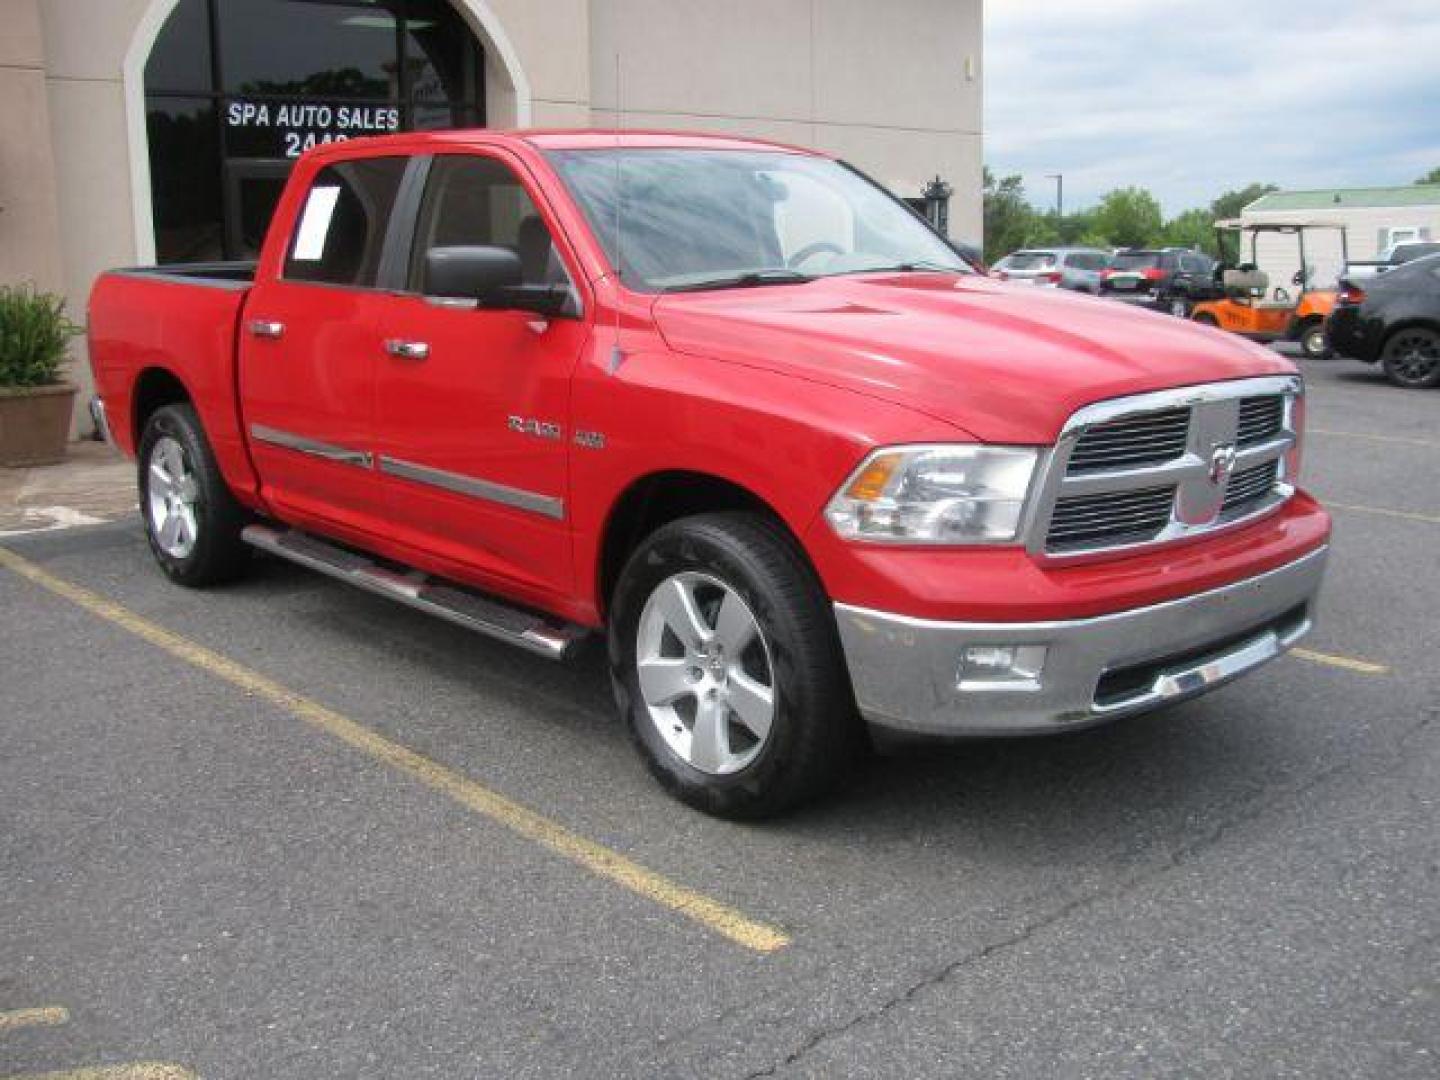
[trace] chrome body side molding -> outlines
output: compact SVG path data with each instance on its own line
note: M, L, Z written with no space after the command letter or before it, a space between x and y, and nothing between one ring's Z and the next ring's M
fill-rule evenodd
M369 452L345 447L309 438L261 424L250 424L249 434L255 441L301 453L337 463L368 469L373 466L373 457Z
M563 499L456 473L381 455L379 459L379 469L383 473L413 482L523 510L557 520L563 520L565 512Z

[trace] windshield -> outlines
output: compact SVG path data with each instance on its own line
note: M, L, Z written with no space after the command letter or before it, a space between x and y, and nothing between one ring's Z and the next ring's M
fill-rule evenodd
M615 149L552 151L548 155L590 224L612 265L618 265L626 285L641 292L804 281L814 277L887 269L931 269L970 274L964 261L902 203L852 170L832 160L785 152L619 148ZM617 189L623 197L617 222Z
M1111 269L1124 270L1136 270L1157 267L1160 260L1160 254L1155 252L1138 252L1136 253L1122 253L1115 256L1110 263Z
M1056 257L1053 253L1041 252L1018 252L1003 258L997 268L1020 271L1045 269L1054 267L1056 263Z

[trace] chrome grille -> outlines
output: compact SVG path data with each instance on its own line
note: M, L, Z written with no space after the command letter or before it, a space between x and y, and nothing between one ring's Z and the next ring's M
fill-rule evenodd
M1082 408L1066 424L1040 485L1027 543L1036 554L1065 557L1150 545L1191 537L1254 518L1282 504L1295 490L1287 473L1287 454L1295 440L1293 403L1303 390L1299 378L1280 376L1222 382L1113 400Z
M1221 508L1222 517L1240 511L1268 495L1273 489L1278 478L1279 461L1271 461L1236 472L1231 478L1226 488Z
M1047 544L1052 551L1089 548L1101 544L1152 541L1169 522L1176 488L1172 485L1135 490L1066 497L1058 500L1051 518Z
M1173 408L1090 426L1081 436L1070 456L1069 473L1076 473L1159 464L1174 459L1184 452L1187 442L1190 413L1189 408Z
M1268 395L1240 399L1237 431L1237 443L1243 446L1265 441L1279 434L1283 428L1284 410L1284 397L1280 395Z

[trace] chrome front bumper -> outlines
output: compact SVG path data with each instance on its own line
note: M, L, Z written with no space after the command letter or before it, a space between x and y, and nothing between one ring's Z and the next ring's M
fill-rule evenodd
M1277 657L1307 633L1312 626L1312 607L1323 577L1329 547L1323 547L1283 567L1229 586L1147 607L1073 621L1037 623L962 623L933 621L835 604L839 629L857 701L866 720L878 728L921 734L971 736L1047 733L1075 728L1154 708L1208 691ZM1044 662L1033 678L989 683L962 678L961 661L968 647L1045 646Z

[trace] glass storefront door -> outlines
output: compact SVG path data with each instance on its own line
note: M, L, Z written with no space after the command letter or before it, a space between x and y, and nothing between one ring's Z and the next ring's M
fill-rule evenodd
M483 125L484 59L480 44L448 0L180 0L159 36L147 64L145 78L157 259L161 262L253 258L292 162L303 152L321 143L400 130Z

